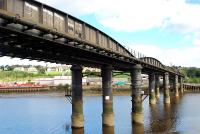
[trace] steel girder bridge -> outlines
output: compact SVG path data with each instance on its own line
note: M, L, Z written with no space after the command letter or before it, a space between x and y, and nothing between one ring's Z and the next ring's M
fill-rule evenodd
M150 85L150 98L154 99L154 89L157 89L159 76L163 76L164 80L165 102L169 104L169 94L168 87L170 75L174 78L174 87L177 94L178 90L178 78L182 84L182 74L176 69L164 65L156 59L151 57L137 57L129 51L122 45L111 37L98 29L68 14L49 6L33 0L0 0L0 55L2 56L17 57L22 59L26 59L42 61L65 64L72 64L72 108L73 106L72 123L72 127L83 127L82 100L82 88L81 84L82 72L82 66L101 68L103 95L103 125L112 126L114 125L112 105L112 89L111 85L112 77L112 70L123 71L130 72L132 85L132 117L134 123L143 123L142 118L140 90L141 90L141 73L149 74ZM152 105L155 100L151 101Z

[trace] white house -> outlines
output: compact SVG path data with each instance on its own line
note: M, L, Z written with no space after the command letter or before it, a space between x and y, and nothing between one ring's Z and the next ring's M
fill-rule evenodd
M14 71L25 71L25 68L23 67L18 67L14 68Z
M66 85L67 84L71 85L71 76L55 76L53 79L53 85L56 86L61 84L62 85Z
M54 82L52 78L38 78L40 79L36 79L33 81L37 84L44 85L48 85L53 86L54 84Z
M34 67L29 67L28 69L27 67L27 72L30 73L32 73L37 74L38 72L38 70Z

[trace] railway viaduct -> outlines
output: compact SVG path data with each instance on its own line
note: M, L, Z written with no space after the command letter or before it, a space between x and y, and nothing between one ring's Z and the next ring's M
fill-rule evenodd
M166 66L156 59L151 57L135 56L136 54L131 52L118 42L100 30L68 14L49 6L33 0L0 0L0 55L3 56L16 57L24 59L43 61L65 64L71 64L72 78L72 127L77 128L84 127L83 103L82 88L82 66L101 68L102 86L103 95L102 96L103 104L102 123L106 126L114 126L113 102L112 85L111 86L112 78L112 74L113 70L130 72L131 76L132 104L132 123L143 124L142 100L141 95L141 74L144 73L149 75L149 85L150 103L155 105L156 101L155 96L159 96L159 77L163 77L164 89L164 103L169 104L170 102L169 89L169 78L173 78L175 95L178 96L179 92L183 92L182 83L182 75L178 70ZM180 82L180 89L179 91L178 82Z

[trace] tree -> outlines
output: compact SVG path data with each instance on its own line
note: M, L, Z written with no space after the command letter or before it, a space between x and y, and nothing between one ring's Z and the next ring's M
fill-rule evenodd
M46 67L41 66L37 65L39 66L36 66L36 70L37 69L39 74L45 74L46 70Z
M5 71L13 71L14 69L12 66L6 65L4 68Z

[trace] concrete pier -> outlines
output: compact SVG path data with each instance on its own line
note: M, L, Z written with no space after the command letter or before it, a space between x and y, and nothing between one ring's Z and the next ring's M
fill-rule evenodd
M152 104L156 104L155 91L155 75L153 72L149 74L149 103Z
M103 107L102 122L103 126L114 126L114 120L113 105L113 101L112 84L112 70L113 70L112 66L106 66L102 68L102 79L103 101Z
M180 76L179 81L180 79L180 93L183 93L184 92L183 85L183 77Z
M131 81L132 97L132 123L137 124L144 124L144 117L142 107L142 99L141 92L142 86L141 79L142 81L141 74L141 70L142 68L140 64L136 64L138 65L133 66L131 70Z
M160 97L160 82L159 75L155 75L155 94L157 99L161 98Z
M164 92L164 103L166 104L170 104L170 97L169 84L169 75L166 71L166 74L165 72L163 78Z
M74 65L71 67L72 75L72 117L71 115L72 123L72 128L82 128L84 127L84 123L83 108L82 91L82 67L78 65Z
M175 92L175 96L178 97L179 96L178 83L178 75L175 75L174 77L173 88Z

